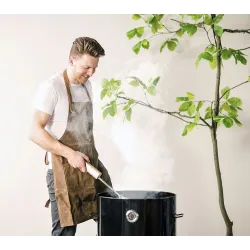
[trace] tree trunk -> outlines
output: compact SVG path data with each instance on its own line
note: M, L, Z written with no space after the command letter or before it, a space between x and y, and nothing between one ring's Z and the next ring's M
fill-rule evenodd
M212 117L211 136L213 147L214 161L217 180L219 195L219 204L222 215L227 228L227 232L226 235L229 236L233 236L233 222L231 222L228 216L225 206L224 201L224 197L222 181L220 169L219 158L218 150L217 133L217 124ZM221 42L221 38L215 31L214 25L212 25L212 28L214 36L216 48L218 52L217 53L217 62L216 83L215 90L214 111L214 115L212 112L211 116L218 116L219 112L220 104L220 93L221 71L221 53L220 51L222 47ZM211 14L213 20L216 16L216 14Z
M222 181L220 169L219 159L218 150L218 145L217 141L216 128L211 128L211 136L213 147L214 161L216 174L218 187L219 195L219 204L220 208L224 221L226 225L227 231L226 235L229 236L233 236L233 222L231 221L230 220L225 207L224 201L224 197Z

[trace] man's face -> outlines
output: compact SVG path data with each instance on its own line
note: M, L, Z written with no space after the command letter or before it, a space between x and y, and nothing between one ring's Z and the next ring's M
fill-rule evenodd
M85 54L80 57L70 57L70 60L73 65L72 66L72 71L74 75L76 82L81 83L85 83L88 79L90 77L94 74L96 69L98 66L99 58L96 58L91 56L87 54Z

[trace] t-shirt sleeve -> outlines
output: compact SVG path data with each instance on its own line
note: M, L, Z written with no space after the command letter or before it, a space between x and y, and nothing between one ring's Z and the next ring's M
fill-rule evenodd
M32 107L41 111L49 114L52 115L56 105L57 101L57 96L54 88L52 83L50 82L44 82L40 84L36 92L32 102Z

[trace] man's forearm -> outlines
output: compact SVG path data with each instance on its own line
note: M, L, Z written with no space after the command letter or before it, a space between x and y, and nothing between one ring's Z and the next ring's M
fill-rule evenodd
M62 157L68 158L68 156L73 150L70 148L64 145L57 140L52 137L45 129L40 127L35 127L37 128L34 128L29 137L29 139L45 150L54 154L64 156Z

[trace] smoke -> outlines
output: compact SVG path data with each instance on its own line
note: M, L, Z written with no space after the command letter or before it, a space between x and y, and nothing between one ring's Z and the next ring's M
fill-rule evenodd
M112 138L124 159L124 166L120 175L120 180L115 187L118 190L158 190L167 191L168 184L173 180L172 171L175 160L170 156L169 147L172 146L167 144L167 137L166 124L168 116L143 106L136 105L133 109L131 121L132 122L124 121L124 112L122 111L118 112L118 116L115 117L112 124ZM126 68L122 73L121 71L118 80L126 72L124 77L131 76L138 76L143 82L147 83L150 77L154 78L158 76L163 76L163 68L159 66L159 63L153 63L152 60L144 60L140 57L139 59L128 62L130 68L133 68L134 70L127 72ZM146 102L145 95L139 87L135 88L125 83L125 92L127 96L141 101ZM158 107L162 106L164 103L161 99L160 90L156 96L152 96L148 95L148 100L153 106ZM157 89L160 89L160 83Z

